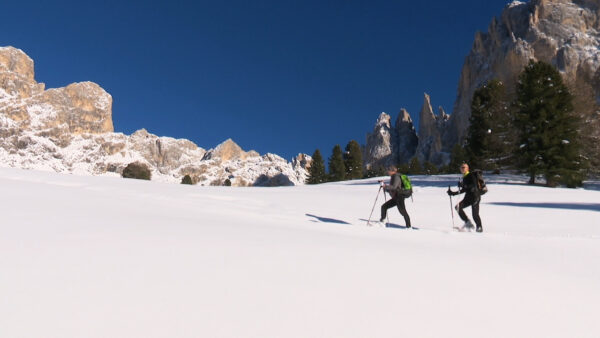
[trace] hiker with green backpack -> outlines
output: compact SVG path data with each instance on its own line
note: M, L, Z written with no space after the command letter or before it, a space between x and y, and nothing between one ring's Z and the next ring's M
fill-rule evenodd
M395 166L391 166L387 168L388 175L390 175L390 185L386 184L382 181L379 182L384 191L390 193L391 199L382 205L380 222L384 222L387 215L387 210L396 206L403 217L404 217L406 228L411 228L411 221L406 209L404 200L412 195L412 187L406 175L400 174Z

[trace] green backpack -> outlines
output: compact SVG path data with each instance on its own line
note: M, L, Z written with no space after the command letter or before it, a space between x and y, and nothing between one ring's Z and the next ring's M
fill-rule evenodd
M412 190L412 185L410 180L407 175L403 174L401 174L402 185L404 189L408 190Z
M401 189L400 189L396 192L406 198L411 196L412 194L412 185L410 180L407 175L403 174L396 174L400 176L402 184Z

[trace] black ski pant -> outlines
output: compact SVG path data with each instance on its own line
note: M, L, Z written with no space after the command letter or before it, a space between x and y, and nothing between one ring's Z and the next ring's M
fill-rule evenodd
M404 218L406 226L410 228L411 224L410 218L406 210L405 203L405 198L401 197L396 197L389 200L381 206L381 218L382 220L386 218L387 214L387 210L394 207L396 205L400 213Z
M466 196L458 205L458 213L461 219L465 222L469 221L469 219L465 213L463 209L470 206L472 211L472 215L477 227L482 227L482 223L479 214L479 208L480 198L475 197L471 196Z

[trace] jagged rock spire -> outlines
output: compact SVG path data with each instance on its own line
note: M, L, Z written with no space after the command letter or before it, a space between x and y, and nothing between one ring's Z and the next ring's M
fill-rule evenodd
M415 154L418 144L418 139L414 125L409 113L406 109L402 108L399 115L395 126L397 137L397 144L398 164L403 163L408 163Z

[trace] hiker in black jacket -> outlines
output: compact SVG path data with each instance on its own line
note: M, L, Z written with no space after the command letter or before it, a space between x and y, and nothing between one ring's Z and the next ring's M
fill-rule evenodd
M404 189L401 177L395 166L390 166L387 171L390 176L390 184L388 185L381 181L380 183L384 190L384 191L390 193L391 199L382 205L380 222L384 222L387 215L387 210L396 206L403 217L404 217L406 228L411 228L411 223L410 218L406 210L404 199L411 196L411 190Z
M460 168L462 174L462 178L459 182L459 191L452 191L449 187L447 192L449 196L454 196L465 192L465 196L461 202L456 206L460 217L465 223L463 228L469 229L473 229L473 224L466 215L463 208L471 207L473 218L476 224L476 232L482 232L482 223L479 214L479 206L481 198L479 190L476 175L469 172L469 166L465 163L463 163Z

